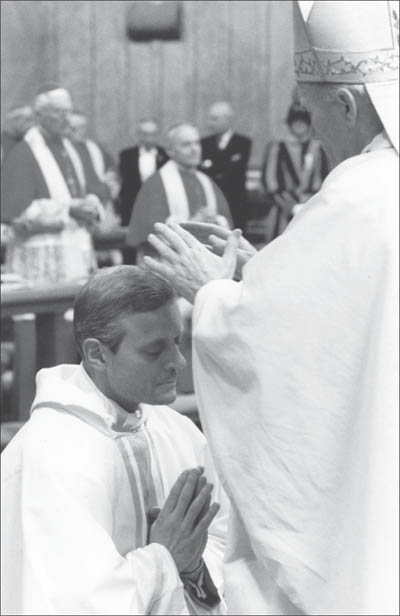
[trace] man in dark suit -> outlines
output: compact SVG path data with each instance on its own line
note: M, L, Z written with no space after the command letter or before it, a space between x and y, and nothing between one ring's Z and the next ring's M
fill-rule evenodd
M201 141L202 147L202 155L201 170L208 175L219 185L229 204L234 224L236 228L244 229L246 221L246 172L251 150L251 139L243 135L238 134L233 131L233 111L231 105L226 102L216 102L210 108L208 114L208 125L212 134Z
M124 150L120 152L119 161L119 171L121 179L121 187L119 197L119 208L122 226L128 226L130 219L134 202L141 186L146 180L169 159L164 149L157 145L159 130L157 122L151 119L145 119L140 122L138 129L138 145Z

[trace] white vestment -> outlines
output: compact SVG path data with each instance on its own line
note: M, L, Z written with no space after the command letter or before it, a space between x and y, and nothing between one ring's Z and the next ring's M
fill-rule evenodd
M225 587L228 612L239 614L398 614L398 437L398 214L399 208L398 157L388 141L381 136L373 141L369 151L344 161L329 174L320 190L291 222L284 234L260 251L244 268L242 282L214 281L203 287L196 296L193 319L194 343L194 375L201 420L219 474L234 509L232 538L227 549Z
M170 216L178 221L187 221L190 217L190 211L187 196L177 163L170 159L160 170L161 179L162 179L167 199L168 206L170 212ZM206 175L196 170L195 169L194 174L202 186L206 197L206 208L211 217L216 217L218 213L216 195L210 180Z
M208 478L215 485L213 496L222 506L210 529L204 559L215 585L222 593L222 561L225 541L227 517L226 504L208 456L206 442L203 436L190 420L163 406L140 405L142 417L126 412L98 391L82 366L63 365L40 371L37 376L37 392L31 417L2 453L2 614L219 614L226 613L223 602L213 609L204 608L190 598L184 589L172 557L166 548L159 544L147 544L148 527L147 515L151 506L161 507L180 473L185 469L203 465Z
M47 209L47 218L52 219L51 212L53 208L53 222L63 219L64 228L56 233L44 232L23 238L13 233L7 247L6 260L6 269L21 276L31 282L45 283L74 281L88 276L96 266L95 255L91 236L87 229L68 215L71 202L71 194L59 166L39 129L34 125L23 138L29 146L39 166L51 199L40 199L31 203L25 212L27 219L41 218L32 214ZM82 164L78 154L69 140L64 138L62 141L83 191L85 191L85 176ZM58 215L62 209L62 216Z

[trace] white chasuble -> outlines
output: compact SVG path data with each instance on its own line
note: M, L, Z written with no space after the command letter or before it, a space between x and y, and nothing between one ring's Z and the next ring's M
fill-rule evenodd
M205 285L196 296L193 318L194 346L194 378L201 420L217 469L235 511L231 521L232 534L226 559L226 599L230 614L398 614L398 504L398 433L398 215L399 207L398 156L387 140L378 139L362 154L344 161L328 175L319 193L310 200L282 234L251 259L244 268L242 282L216 281Z
M222 564L226 533L227 513L226 504L208 454L204 437L191 421L166 407L143 405L135 413L127 413L98 390L81 365L63 365L39 371L37 377L37 392L30 418L2 453L2 614L110 614L224 614L224 601L212 608L196 603L184 589L173 559L166 548L156 543L148 544L148 513L153 506L161 507L182 470L202 465L208 478L215 486L213 497L223 505L210 528L204 558L210 574L222 597Z

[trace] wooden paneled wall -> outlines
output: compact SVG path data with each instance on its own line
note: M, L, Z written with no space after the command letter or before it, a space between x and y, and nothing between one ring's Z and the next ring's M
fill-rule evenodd
M182 41L132 43L126 39L125 28L128 1L2 0L1 50L2 54L1 99L3 112L13 105L30 100L38 85L53 79L69 88L76 106L87 111L90 117L92 133L115 153L135 140L135 128L139 119L147 115L157 116L163 129L177 121L190 118L206 133L205 117L208 104L220 99L232 100L237 116L237 130L250 135L254 141L252 166L259 165L266 141L280 132L294 84L292 65L293 42L292 40L291 1L187 0L183 3L184 24Z

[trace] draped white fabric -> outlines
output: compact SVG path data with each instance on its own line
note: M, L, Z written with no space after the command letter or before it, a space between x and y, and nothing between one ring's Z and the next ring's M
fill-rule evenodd
M235 510L226 567L227 610L235 614L292 614L301 611L308 614L398 614L398 234L398 157L386 139L373 142L369 152L346 160L329 175L322 188L295 217L283 235L263 249L245 266L242 282L212 281L197 294L194 311L194 374L201 419L219 473Z
M193 602L184 590L172 557L164 547L158 544L147 545L148 524L146 515L152 506L161 507L181 471L200 465L204 466L206 475L215 485L214 498L223 504L211 527L204 558L215 584L222 590L222 563L227 521L226 498L220 491L203 436L190 420L166 407L141 406L141 416L129 414L99 392L81 366L63 365L40 371L37 377L37 395L33 405L33 414L2 454L2 614L224 614L224 602L209 611Z
M180 221L187 221L190 216L189 206L185 189L177 165L174 161L170 160L160 169L160 173L164 186L171 216ZM209 178L201 172L195 171L194 174L201 184L205 193L206 199L206 205L210 216L215 216L218 214L216 196Z

